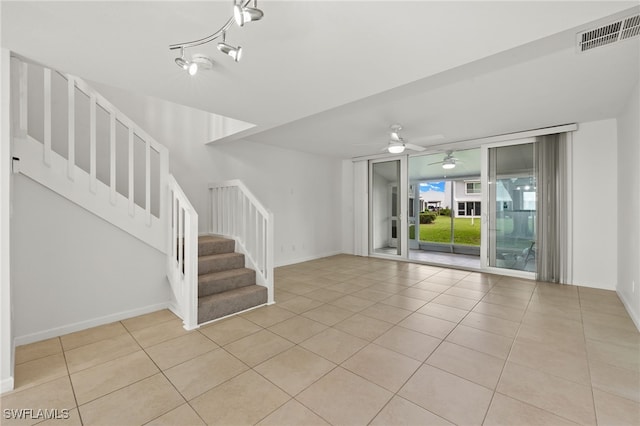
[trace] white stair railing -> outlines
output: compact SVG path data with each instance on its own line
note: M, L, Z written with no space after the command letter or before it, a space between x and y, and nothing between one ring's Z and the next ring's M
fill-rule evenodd
M268 288L268 304L274 303L274 279L273 275L274 237L274 225L273 214L262 205L240 180L232 180L219 183L209 184L210 196L210 233L232 238L236 241L238 250L244 254L249 267L256 270L257 283Z
M183 320L186 329L197 328L197 230L198 216L182 190L169 172L169 154L167 148L157 142L123 113L80 78L47 67L14 55L12 61L13 119L13 156L19 158L19 171L27 176L134 236L167 255L167 273L177 304L174 309Z
M190 330L198 327L197 319L198 257L198 215L186 196L171 174L168 180L168 188L170 203L170 218L168 225L169 241L168 254L167 275L180 309L185 328Z

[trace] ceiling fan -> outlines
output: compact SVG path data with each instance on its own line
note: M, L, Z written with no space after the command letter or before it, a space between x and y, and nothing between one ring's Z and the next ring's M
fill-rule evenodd
M388 151L389 153L398 154L404 152L405 148L410 149L414 151L423 151L427 148L421 146L409 143L400 135L400 131L402 130L402 126L399 124L394 124L390 126L390 139L386 148L382 149L382 151Z
M452 169L456 167L456 164L461 164L462 162L457 158L453 156L453 151L451 150L447 150L445 156L441 162L439 162L429 163L429 165L441 164L443 169Z
M404 128L399 124L394 124L389 127L389 140L386 146L379 151L388 152L394 154L399 154L403 152L407 149L419 152L425 150L426 148L422 146L410 143L400 135L400 131ZM444 139L443 135L438 134L424 137L417 139L421 142L426 142ZM369 146L373 143L365 143L363 144L352 144L355 146Z

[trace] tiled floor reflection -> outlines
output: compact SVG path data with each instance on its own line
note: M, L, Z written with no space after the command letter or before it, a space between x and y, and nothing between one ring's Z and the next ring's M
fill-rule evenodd
M543 425L640 425L640 335L614 292L543 283L409 263L341 255L276 269L276 305L264 307L187 332L172 312L162 311L16 348L16 390L2 396L2 409L68 409L68 420L11 420L3 417L2 424L117 425L252 425L428 425L432 424Z

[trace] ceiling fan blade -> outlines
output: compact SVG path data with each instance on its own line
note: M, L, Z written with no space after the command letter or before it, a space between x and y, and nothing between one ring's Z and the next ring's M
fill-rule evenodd
M407 148L416 151L422 151L426 150L426 148L421 146L409 143L406 143L405 146Z
M445 139L445 136L441 134L437 134L435 135L431 135L423 137L411 138L412 142L417 143L424 143L442 140L443 139Z

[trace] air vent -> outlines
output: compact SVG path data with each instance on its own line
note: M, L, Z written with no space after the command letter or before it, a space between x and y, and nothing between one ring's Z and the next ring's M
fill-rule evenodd
M640 35L640 15L635 15L624 20L623 28L621 34L620 39L625 39Z
M640 35L640 15L634 15L613 23L591 30L578 34L577 40L578 42L578 51L583 52L599 47L614 43Z

